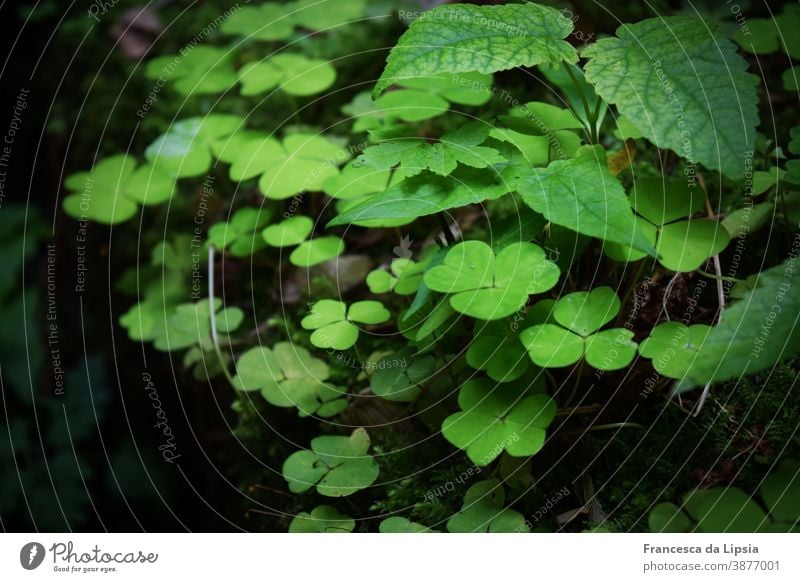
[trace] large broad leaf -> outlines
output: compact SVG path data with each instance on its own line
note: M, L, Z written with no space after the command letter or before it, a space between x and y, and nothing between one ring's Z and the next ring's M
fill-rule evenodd
M740 176L744 172L748 154L753 148L755 129L758 123L756 86L758 79L746 73L747 62L737 54L735 45L720 35L703 20L683 16L653 18L634 24L621 26L617 31L617 38L602 39L584 51L582 55L590 58L585 68L587 78L606 101L617 105L620 112L641 131L643 135L659 147L671 149L689 161L697 162L732 177Z
M514 186L493 171L465 168L457 170L450 176L444 177L428 172L409 178L355 206L348 209L328 223L328 227L369 220L381 221L397 219L412 219L475 203L496 199L508 192Z
M529 173L518 180L517 189L526 204L552 222L583 234L630 246L655 256L655 250L641 230L636 228L635 217L629 200L620 181L609 172L603 155L596 148L587 148L580 151L577 157L569 160L558 160L543 169L532 168Z
M400 39L388 58L386 67L374 90L374 96L378 96L390 85L405 78L427 76L445 72L454 73L476 71L487 73L543 63L575 62L577 58L576 50L564 40L573 30L572 22L556 9L529 3L487 7L458 4L440 6L421 15Z
M686 389L712 381L725 380L771 367L779 360L800 352L800 293L793 289L797 268L797 260L791 259L758 275L758 286L725 310L722 322L714 326L700 348L698 355L693 361L681 386Z

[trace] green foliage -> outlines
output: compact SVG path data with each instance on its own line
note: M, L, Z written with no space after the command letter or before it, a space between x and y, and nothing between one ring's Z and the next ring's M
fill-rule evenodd
M311 449L294 452L284 463L282 472L289 485L290 492L299 493L316 486L318 494L328 497L341 497L350 495L370 486L378 477L379 468L373 457L367 454L370 444L369 436L363 428L358 428L349 437L339 436L322 436L311 440Z
M573 47L564 40L572 30L572 23L556 9L530 3L529 4L486 7L458 4L439 6L412 23L409 29L400 39L387 60L387 65L373 92L376 97L396 81L411 77L422 77L446 72L453 73L477 71L483 73L490 73L520 66L531 66L542 63L576 62L577 55Z
M317 347L344 350L353 346L357 341L359 334L357 323L372 325L386 322L391 316L390 312L384 308L382 304L376 301L360 301L353 304L348 307L345 303L333 300L323 299L313 304L309 315L300 322L303 328L309 330L314 330L310 337L310 341Z
M487 380L470 380L459 389L458 404L462 411L448 417L442 425L442 435L456 446L465 450L469 458L478 466L488 465L505 450L511 456L526 457L536 454L544 445L547 428L555 417L556 405L550 398L543 394L526 395L527 392L535 391L536 385L521 390L519 385L506 383L495 385Z
M516 511L504 507L505 495L500 481L496 479L492 479L474 484L465 495L463 508L447 522L447 529L452 533L526 533L530 530L523 516Z
M72 193L63 200L64 211L74 218L92 220L106 224L115 224L123 222L135 216L141 205L152 205L164 203L172 197L175 191L175 179L168 174L150 164L145 164L137 168L135 159L127 155L119 155L106 158L97 163L91 171L72 174L66 178L64 185Z
M706 533L739 533L762 532L782 533L795 532L800 525L800 477L800 464L793 460L785 460L775 471L765 478L758 491L761 503L737 487L702 489L695 490L686 495L681 506L666 502L658 504L650 513L648 523L652 532L679 532L696 531Z
M336 70L329 62L318 59L309 59L301 55L281 53L266 60L247 64L238 71L238 79L242 85L241 94L247 96L258 95L277 88L291 95L304 97L320 93L331 87L336 79Z
M619 27L615 38L602 39L584 49L582 56L590 58L585 68L586 77L603 99L612 104L649 140L659 147L672 150L690 162L697 162L732 177L744 175L748 151L752 151L758 122L756 85L758 78L747 73L747 62L735 52L735 46L703 21L692 17L672 16L653 18Z
M466 241L455 246L448 252L442 264L429 268L424 277L425 284L434 291L450 294L450 304L456 311L478 319L491 320L504 318L520 310L526 303L529 295L546 291L552 288L558 280L560 272L557 266L546 258L544 251L537 245L530 243L519 243L511 244L496 254L490 246L480 241Z
M633 340L633 332L624 328L615 328L597 331L616 317L621 305L618 297L610 287L598 287L588 292L577 292L566 295L553 304L547 319L551 318L560 325L549 323L536 324L522 331L520 338L534 363L541 367L556 368L572 365L584 357L591 366L603 370L616 370L628 366L636 355L637 345ZM551 306L547 303L543 311Z
M236 389L249 392L258 390L268 403L280 407L297 407L300 418L315 414L321 417L333 417L347 407L347 400L343 397L346 393L346 389L326 382L329 377L329 369L325 362L312 356L305 348L285 342L275 344L272 349L264 347L254 347L243 354L236 364L237 374L233 379L233 384Z
M355 521L351 518L341 513L334 507L327 505L322 505L313 509L310 513L306 512L301 512L295 516L289 526L289 533L351 533L355 527Z
M397 516L393 516L384 520L380 523L379 530L380 533L431 533L432 530L418 523L412 522L405 518Z

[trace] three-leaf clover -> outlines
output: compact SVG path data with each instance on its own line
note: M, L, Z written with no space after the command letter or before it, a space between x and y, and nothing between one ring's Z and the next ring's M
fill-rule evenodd
M577 363L583 356L591 366L603 370L614 370L623 368L631 362L636 354L637 344L632 341L633 332L625 328L613 328L598 333L599 329L616 317L621 307L619 298L610 287L599 287L587 292L577 292L566 295L553 304L551 316L559 325L547 322L528 327L520 335L520 339L535 364L542 367L562 367Z
M321 436L311 440L311 449L294 452L283 464L282 472L289 485L289 489L294 493L301 493L315 486L319 494L329 497L341 497L350 495L371 485L378 478L379 466L373 457L367 454L370 444L369 434L362 428L358 428L349 436Z
M322 135L297 133L286 136L282 142L266 134L247 131L215 143L215 151L220 159L231 164L230 172L231 180L242 181L259 176L259 188L266 197L277 200L288 198L300 192L320 191L325 180L339 173L338 165L347 160L347 154L338 145Z
M359 19L363 15L366 5L366 0L349 0L345 2L334 2L330 0L297 0L284 4L264 3L258 6L239 7L228 16L221 28L223 33L229 35L239 35L251 39L267 41L284 40L292 36L295 26L315 31L322 31L335 28L345 23Z
M286 342L279 342L271 349L264 347L254 347L243 354L236 364L237 374L234 378L234 385L238 390L249 391L258 390L269 403L279 407L297 407L300 417L316 414L322 417L334 416L346 408L345 389L326 382L329 376L328 366L321 360L314 358L305 348Z
M377 269L369 273L366 278L366 284L372 293L380 294L392 291L398 295L404 296L415 294L422 280L428 261L416 262L412 259L400 258L392 261L388 271L381 269Z
M526 351L519 341L519 331L526 325L512 325L510 321L498 320L488 322L476 327L475 337L470 343L466 353L466 362L473 368L485 371L490 378L498 382L509 382L517 379L527 372L530 366L530 360Z
M459 392L458 403L462 411L449 416L442 425L442 434L449 442L466 451L468 457L478 466L488 465L505 450L511 456L533 456L544 446L547 428L555 417L556 404L545 394L525 395L525 391L515 384L508 383L496 384L484 379L474 379L464 383Z
M674 271L687 272L699 268L708 258L721 252L731 240L725 228L715 220L702 218L691 218L692 214L704 208L706 197L703 191L698 188L690 188L686 180L670 180L657 177L638 179L630 196L632 206L637 214L635 227L649 243L654 244L659 255L659 262L665 267ZM646 253L615 242L607 242L603 250L608 257L621 262L636 261L644 257Z
M345 303L335 300L323 299L313 304L310 314L301 321L302 328L309 330L315 330L311 335L310 339L311 343L320 348L331 348L339 350L348 349L354 345L359 335L359 329L355 323L372 324L379 324L388 321L391 316L390 312L379 302L367 300L354 303L348 307Z
M291 522L288 529L289 533L351 533L355 527L355 521L350 517L341 513L334 507L327 505L320 505L309 512L301 512L296 515Z
M87 219L106 224L115 224L126 221L135 215L140 205L149 205L160 204L170 199L175 191L175 179L167 173L149 164L144 164L137 169L135 159L127 155L116 155L101 160L88 172L81 172L67 176L64 185L72 193L66 197L63 203L64 211L75 219Z
M457 312L479 319L492 320L506 317L520 310L526 303L529 295L549 290L555 285L560 275L560 271L556 264L547 259L543 250L533 243L523 242L510 244L496 255L489 245L481 241L467 241L453 246L441 264L430 269L424 275L424 283L434 291L451 294L450 303Z
M264 61L249 63L241 68L237 73L242 86L240 94L248 96L257 95L278 87L283 91L291 95L300 96L307 96L322 92L330 87L336 79L336 70L328 61L317 59L309 59L302 55L288 54L278 54Z
M417 138L410 138L386 141L366 149L356 161L361 165L378 170L387 170L392 168L403 177L415 176L426 169L443 176L450 175L460 163L475 168L484 168L508 161L495 148L480 145L488 138L491 126L481 122L469 122L458 129L443 135L439 142L433 143Z
M413 350L407 349L384 357L377 363L376 368L370 379L370 385L373 392L386 400L410 402L416 400L421 391L420 386L433 378L436 370L436 359L429 355L413 355Z
M145 69L145 76L151 80L166 79L172 81L176 90L185 95L221 93L236 83L237 77L233 70L232 63L235 53L227 48L199 45L188 48L179 55L167 55L155 58L149 61Z
M208 231L208 243L219 249L225 249L233 255L239 257L248 256L264 247L265 243L261 236L261 228L271 219L273 212L272 208L267 207L259 208L246 207L238 210L234 213L230 221L217 223L211 226Z
M641 356L652 360L652 364L656 371L663 376L675 379L680 379L684 377L694 361L698 356L700 349L712 328L706 325L700 324L689 326L679 322L667 322L658 325L652 330L649 336L639 345L639 352Z
M240 116L223 114L210 114L203 117L187 118L172 124L167 132L159 137L146 148L145 155L155 166L177 177L189 177L200 176L208 172L213 162L211 151L212 145L223 137L232 134L239 128L243 121Z
M508 508L504 508L505 496L501 482L497 479L491 479L476 483L469 488L465 495L462 509L447 521L447 530L452 533L526 533L530 531L523 515L516 511Z
M356 528L356 523L354 519L348 515L339 512L339 510L329 505L321 505L311 510L311 514L304 510L297 514L289 525L289 533L350 533Z

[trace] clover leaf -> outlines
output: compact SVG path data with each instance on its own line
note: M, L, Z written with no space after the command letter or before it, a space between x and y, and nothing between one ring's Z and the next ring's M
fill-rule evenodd
M279 342L271 349L264 347L251 348L240 357L236 366L237 374L234 378L234 387L245 392L259 390L264 398L272 405L280 407L297 407L300 418L315 414L321 417L334 416L346 408L346 389L325 382L329 376L328 366L321 360L314 358L305 348L286 342Z
M475 168L485 168L507 161L496 149L480 145L488 138L491 126L481 122L469 122L458 129L443 135L440 141L432 144L424 140L415 138L396 140L388 140L366 149L357 160L358 164L378 170L387 170L393 168L404 177L415 176L423 170L428 169L439 175L446 176L453 172L460 163Z
M452 533L526 533L530 531L523 515L512 509L504 508L505 496L501 483L498 479L491 479L476 483L469 488L465 495L462 509L447 521L447 530Z
M260 228L269 221L274 211L270 208L258 208L244 207L235 212L229 222L216 223L209 228L208 235L208 242L216 248L221 249L227 249L233 256L242 257L251 255L265 246L265 242L260 235Z
M355 521L350 517L341 513L334 507L327 505L320 505L309 512L299 512L292 520L288 528L289 533L351 533L355 527Z
M423 525L418 523L412 522L406 518L398 516L393 516L382 521L379 526L379 533L431 533L434 531Z
M203 117L187 118L172 124L167 132L159 137L146 148L144 156L157 167L177 177L191 177L203 175L211 168L213 161L210 149L213 143L223 137L234 133L243 121L240 116L223 114L210 114Z
M163 79L172 81L176 90L185 95L222 93L236 83L237 77L233 70L232 63L235 53L226 48L201 45L188 47L179 54L162 56L150 60L145 69L145 76L149 79L156 80Z
M348 308L345 303L333 300L324 299L317 302L312 306L311 313L301 321L301 326L308 330L315 330L311 335L311 343L320 348L332 348L340 350L348 349L354 345L359 335L359 329L354 323L377 324L388 321L391 315L389 311L384 308L382 304L376 301L361 301L354 303Z
M529 295L546 291L555 286L560 274L559 268L545 257L545 253L539 246L526 242L510 244L496 255L489 245L480 241L468 241L452 246L443 263L428 270L424 276L424 283L434 291L451 294L450 303L456 311L478 319L491 320L503 318L521 309L527 301Z
M764 510L747 494L741 490L733 487L696 490L687 495L684 501L683 508L696 523L695 530L704 533L751 533L761 531L769 522Z
M428 261L416 262L411 259L399 258L392 261L390 265L390 273L380 268L369 273L366 278L366 283L372 293L380 294L390 291L402 296L415 294L422 280Z
M265 228L262 233L263 239L269 246L278 247L282 247L298 245L307 239L313 228L313 222L311 218L301 215L296 215L288 218L276 224L271 225Z
M641 356L652 360L652 364L656 371L663 376L675 379L680 379L684 377L697 357L701 347L712 329L710 326L699 324L690 326L677 322L666 322L656 326L638 348Z
M290 492L301 493L315 486L319 494L329 497L341 497L350 495L368 487L378 478L379 466L372 456L367 454L370 444L369 434L362 428L358 428L349 437L341 436L321 436L311 440L311 449L294 452L284 463L282 470L283 475L289 484Z
M338 237L332 236L327 236L305 241L303 242L290 254L289 259L292 264L301 267L310 267L330 260L337 257L343 253L345 249L344 241Z
M217 142L214 146L219 157L224 161L231 163L230 174L232 180L243 181L260 175L259 188L268 199L285 199L304 191L319 191L326 179L339 173L338 165L344 162L347 158L346 152L333 142L321 135L298 133L286 136L282 142L266 134L247 131Z
M790 531L790 528L800 526L800 462L788 459L782 461L777 469L764 479L759 489L760 496L771 518L778 522L789 526L783 531Z
M527 396L514 384L497 384L481 379L474 379L464 383L459 392L458 403L462 411L447 417L442 425L442 434L450 442L465 451L472 462L479 466L489 465L504 450L511 456L533 456L545 445L546 429L555 417L556 405L548 396L541 394Z
M668 269L685 272L697 269L708 258L721 252L729 243L730 237L720 223L709 219L690 218L692 214L704 208L706 197L702 190L690 187L686 180L668 179L657 177L648 177L637 180L630 194L632 206L637 213L635 230L655 245L659 255L659 262ZM604 251L609 258L623 262L635 261L647 256L643 252L613 241L606 244Z
M67 176L64 185L72 193L66 197L63 203L64 211L75 219L87 219L106 224L117 224L132 218L137 212L140 205L149 205L160 204L170 199L175 193L175 178L150 164L144 164L137 169L135 159L127 155L117 155L102 159L88 172L81 172Z
M239 70L238 76L242 85L241 94L248 96L256 95L278 87L288 94L298 96L309 96L326 90L333 84L336 78L336 70L328 61L317 59L310 59L300 55L281 53L266 60L247 64Z
M527 372L530 366L530 361L525 350L518 340L519 326L512 327L508 321L491 321L479 327L466 352L466 362L473 368L485 371L490 378L498 382L509 382L517 379Z
M548 322L534 325L524 330L520 335L520 340L527 349L530 357L535 364L542 367L562 367L572 365L584 357L591 366L603 370L618 370L630 364L636 354L637 346L633 339L633 332L624 328L614 328L602 331L597 331L617 316L621 307L619 298L610 287L599 287L587 292L577 292L566 295L554 303L547 317Z
M421 391L421 385L431 380L436 372L436 359L429 355L413 355L413 350L408 349L384 356L376 365L376 369L370 378L370 387L375 394L387 400L411 402L417 399Z
M291 36L295 25L292 13L283 6L266 2L257 6L248 6L240 7L226 18L221 27L221 32L226 35L240 35L250 39L267 41L284 40Z

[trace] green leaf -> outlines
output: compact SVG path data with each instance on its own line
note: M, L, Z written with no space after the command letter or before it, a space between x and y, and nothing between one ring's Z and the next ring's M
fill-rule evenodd
M692 522L680 508L672 503L658 503L651 511L648 517L648 525L651 532L658 533L683 533L691 531L692 527Z
M703 263L726 248L730 241L730 237L724 227L715 220L705 219L693 219L685 221L680 221L663 226L659 232L657 248L660 257L659 262L665 267L677 272L690 272L700 268Z
M302 267L310 267L328 261L337 257L343 253L345 249L344 241L337 237L331 236L304 241L290 254L289 259L292 264Z
M794 460L783 460L777 470L764 479L759 489L760 495L770 515L774 520L791 524L796 524L800 518L800 464Z
M423 525L413 522L412 522L405 518L397 516L393 516L382 521L379 526L379 533L430 533L434 531Z
M640 355L651 360L652 365L658 373L664 376L676 379L683 378L692 364L699 356L699 351L712 328L701 324L689 326L678 322L668 322L657 325L640 345L639 350Z
M529 295L547 291L557 283L560 273L558 267L546 258L544 251L533 243L514 243L506 247L496 255L490 246L480 241L468 241L458 244L450 249L442 264L429 269L424 276L425 284L434 291L451 294L450 303L456 311L475 318L489 320L504 318L521 309L527 301Z
M275 247L282 247L298 245L305 240L310 234L313 228L313 222L311 218L302 215L298 215L286 219L276 224L271 225L263 230L262 235L265 242L269 245Z
M517 385L506 383L496 385L486 380L475 379L467 382L460 388L458 402L462 411L447 417L442 425L442 434L450 442L465 451L472 462L479 466L488 466L504 449L510 456L527 457L535 454L545 445L546 429L555 417L556 405L548 396L540 394L525 397Z
M341 513L334 507L327 505L322 505L317 507L310 512L300 512L293 519L288 528L289 533L351 533L355 527L355 521L347 515Z
M444 72L454 73L477 71L483 73L490 73L522 66L527 67L542 63L577 62L577 55L574 48L564 40L572 31L572 22L555 9L535 4L512 5L484 7L461 4L452 4L437 7L427 12L414 22L392 50L387 61L387 65L374 90L374 96L380 95L389 85L410 77L434 75Z
M635 218L629 201L620 182L609 172L604 158L594 148L587 148L574 159L554 161L544 169L532 168L529 174L518 181L517 189L526 204L552 222L583 234L633 247L655 257L655 250L641 231L635 229Z
M336 79L336 70L328 61L317 59L309 59L302 55L280 53L266 60L247 64L238 71L238 78L242 85L241 94L247 96L257 95L278 87L283 91L291 95L300 96L308 96L320 93L331 87Z
M518 334L508 321L492 321L480 326L477 331L466 352L466 361L472 368L485 370L489 377L498 382L507 382L515 380L527 372L530 366L528 357L525 350L519 341Z
M260 235L260 230L272 217L272 209L267 207L261 208L244 207L236 211L229 222L218 223L213 225L208 232L208 243L219 249L227 249L233 256L249 256L266 245Z
M177 177L191 177L203 175L210 169L213 162L210 150L211 145L217 140L235 132L243 122L241 117L234 115L212 114L206 116L189 118L174 123L167 132L150 144L145 151L146 158L159 168Z
M202 45L189 45L178 54L158 57L149 61L145 69L145 76L156 81L162 79L172 81L176 90L187 96L202 94L210 94L224 92L236 82L236 76L232 67L232 63L235 53L227 48Z
M758 532L767 521L767 517L763 510L745 493L734 487L697 490L689 494L684 501L684 508L697 523L696 530L703 533L751 533Z
M519 513L511 509L503 509L504 497L501 482L497 479L491 479L474 484L466 493L462 509L448 520L447 528L450 533L527 533L529 529L524 517Z
M97 163L91 171L70 175L65 181L66 188L74 193L66 197L63 203L64 211L75 219L87 218L105 224L118 224L131 218L138 212L138 204L134 197L126 196L125 191L135 173L136 160L128 155L116 155L104 159Z
M608 371L623 369L630 365L636 355L638 346L633 340L634 333L628 329L620 328L613 328L593 335L585 339L585 359L588 364L597 369Z
M322 186L324 192L333 198L341 200L347 200L359 198L385 190L389 184L392 174L390 170L378 171L357 164L357 160L353 160L344 166L339 174L326 179Z
M576 292L568 294L557 301L553 310L553 317L561 325L579 335L585 337L596 331L615 318L621 307L620 301L614 290L606 286L601 286L586 292Z
M489 101L493 94L493 75L476 72L468 72L459 74L445 73L408 78L398 82L400 86L429 92L442 97L452 103L474 106L483 105Z
M407 89L402 89L387 93L376 99L374 106L375 110L374 114L380 117L395 118L408 122L417 122L432 118L442 114L449 109L449 102L442 97L425 91Z
M267 41L284 40L291 36L295 24L294 15L283 6L269 3L264 3L258 6L248 6L240 7L227 17L220 28L222 33L226 35L241 35L250 39Z
M796 271L795 259L791 259L757 275L758 287L744 294L743 298L726 308L722 321L712 328L687 372L688 381L682 385L682 390L711 381L719 381L737 377L771 367L778 361L800 352L800 326L798 320L800 309L800 295L792 290L792 277Z
M313 304L310 314L301 321L301 326L308 330L315 330L312 334L310 339L315 346L323 348L332 348L340 350L348 349L354 345L359 335L359 328L351 322L370 324L378 324L389 320L392 314L376 301L362 301L352 304L349 309L344 303L335 300L323 299Z
M691 188L685 179L670 179L659 177L645 177L636 180L630 196L634 210L653 224L659 226L687 217L705 208L706 194L698 187Z
M357 428L350 437L336 436L321 436L311 440L311 451L296 451L284 463L282 472L289 485L290 492L297 493L305 491L316 485L318 494L329 497L341 497L350 495L368 487L378 478L379 468L373 457L366 454L370 444L369 436L363 428Z
M735 45L712 28L702 19L682 16L652 18L633 24L625 24L617 29L617 38L602 39L582 52L589 60L585 67L586 77L606 101L616 105L621 113L658 147L672 150L682 157L735 178L742 175L755 139L755 128L758 124L756 77L746 73L747 62L737 54Z
M506 180L492 172L468 168L460 168L449 176L445 177L426 172L404 180L380 193L344 211L328 223L328 227L336 226L369 220L373 220L372 226L382 226L390 221L398 219L411 219L434 214L450 209L499 198L508 192L512 187Z
M410 402L416 400L421 391L420 386L432 379L436 370L436 359L429 355L413 356L412 350L403 350L403 351L385 356L377 365L377 369L370 378L370 387L375 394L387 400L393 401Z
M579 361L583 355L584 349L584 338L553 324L538 324L523 330L520 336L521 343L527 348L530 358L536 365L546 368L555 368L569 366Z
M298 26L312 30L319 31L337 27L361 18L365 11L367 4L366 0L348 0L344 2L333 0L297 0L281 8L285 11L292 10L292 17Z

